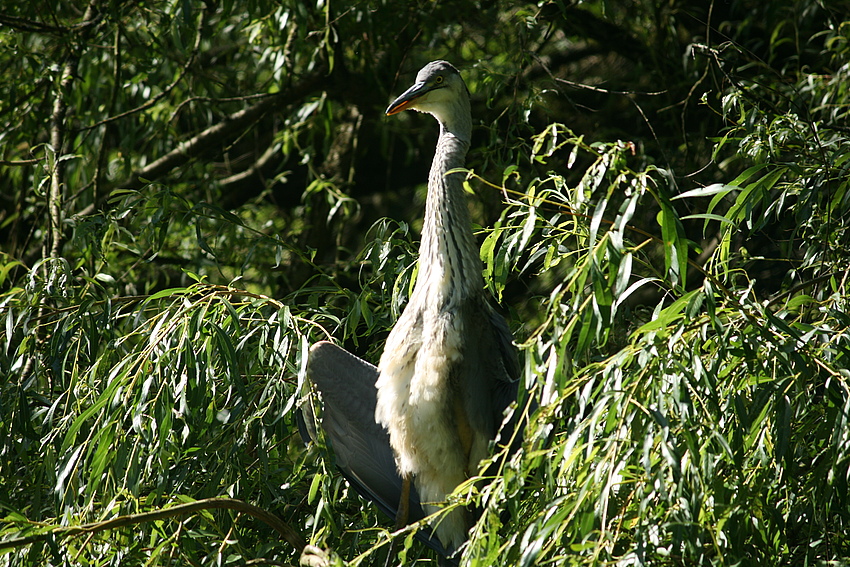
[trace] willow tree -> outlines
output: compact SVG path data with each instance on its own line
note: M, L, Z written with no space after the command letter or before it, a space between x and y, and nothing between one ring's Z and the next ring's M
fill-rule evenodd
M413 116L385 122L382 110L424 62L444 57L459 66L472 93L474 126L468 183L487 284L511 320L524 365L522 399L537 399L521 451L498 458L500 475L457 488L457 500L486 510L471 533L462 564L740 564L840 562L850 558L848 308L848 27L835 6L817 2L655 3L413 3L96 3L21 3L0 13L0 160L0 428L0 564L292 564L305 542L332 548L341 562L372 563L387 553L391 524L336 475L331 448L303 445L297 424L308 345L328 337L374 362L412 287L426 175L434 134L430 121ZM416 526L395 535L405 565L434 558L409 536Z

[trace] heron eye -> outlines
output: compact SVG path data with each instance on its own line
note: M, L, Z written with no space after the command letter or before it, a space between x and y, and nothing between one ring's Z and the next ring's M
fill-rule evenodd
M438 85L442 83L444 79L443 80L443 76L437 76L435 79L435 84L439 84Z

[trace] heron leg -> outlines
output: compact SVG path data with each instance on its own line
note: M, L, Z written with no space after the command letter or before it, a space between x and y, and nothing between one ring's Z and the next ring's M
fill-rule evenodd
M400 530L406 526L408 522L410 505L410 500L411 478L409 474L402 477L402 482L400 498L396 515L394 531ZM397 540L393 539L390 545L384 565L384 567L390 567L391 563L398 556L398 545Z
M411 476L408 474L403 476L401 493L396 518L395 530L399 530L406 526L408 522L410 505Z

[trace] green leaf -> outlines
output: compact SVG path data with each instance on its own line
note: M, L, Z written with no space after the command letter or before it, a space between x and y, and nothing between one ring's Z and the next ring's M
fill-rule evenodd
M684 239L684 230L678 217L669 205L663 202L658 217L658 221L661 227L665 258L665 270L668 274L673 285L684 287L687 273L687 243Z
M706 186L690 190L672 197L671 200L702 197L716 195L725 195L732 191L738 190L740 188L736 185L729 185L717 183Z

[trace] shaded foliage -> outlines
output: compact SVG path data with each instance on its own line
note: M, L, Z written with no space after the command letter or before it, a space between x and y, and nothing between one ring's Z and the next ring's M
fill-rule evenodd
M302 447L294 411L301 402L308 345L329 336L374 362L412 287L426 173L436 135L433 124L414 115L383 121L383 106L428 59L448 58L460 66L472 93L475 127L468 182L481 245L485 284L510 314L525 364L519 411L536 398L521 452L494 455L499 475L459 487L452 502L478 504L485 512L471 534L462 564L816 564L850 559L850 389L848 103L850 32L842 2L486 3L460 0L444 3L157 2L150 4L21 3L0 14L0 122L0 236L0 469L0 564L294 564L298 553L268 524L247 518L235 504L78 534L76 527L216 497L252 503L351 564L373 564L386 554L390 524L337 477L327 447ZM410 535L414 525L397 536L405 565L431 559Z

